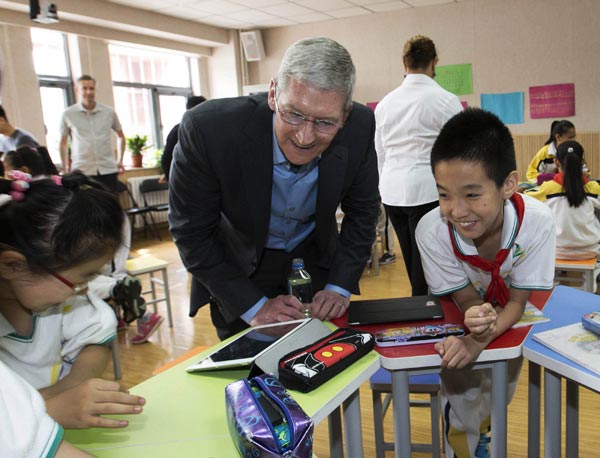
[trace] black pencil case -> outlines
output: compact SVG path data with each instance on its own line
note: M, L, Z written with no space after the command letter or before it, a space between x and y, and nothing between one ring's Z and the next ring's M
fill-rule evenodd
M317 342L287 354L279 360L279 381L287 388L305 392L311 391L341 372L374 348L374 340L371 334L348 328L340 328Z

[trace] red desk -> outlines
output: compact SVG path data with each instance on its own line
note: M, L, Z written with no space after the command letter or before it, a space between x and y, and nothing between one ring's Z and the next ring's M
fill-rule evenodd
M395 442L395 458L410 458L411 454L409 396L409 376L414 374L440 372L441 359L434 348L434 343L393 347L375 347L381 356L381 365L392 372L392 386ZM492 427L493 435L491 455L495 457L506 457L507 417L507 392L506 394L508 360L522 356L522 347L531 327L528 326L509 330L490 344L480 355L473 365L473 369L481 369L490 368L492 372ZM441 302L444 313L444 319L410 323L415 325L426 324L463 323L463 314L449 298L442 298ZM550 295L552 291L534 291L528 300L541 309ZM353 326L372 333L395 326L394 322L380 325ZM337 326L347 326L347 316L334 321Z

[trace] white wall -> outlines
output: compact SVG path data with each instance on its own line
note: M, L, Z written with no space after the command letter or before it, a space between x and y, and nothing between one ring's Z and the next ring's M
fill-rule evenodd
M401 83L403 76L401 55L403 45L408 38L416 34L428 35L436 42L441 65L472 62L474 94L460 97L472 106L479 106L480 93L524 91L525 95L525 124L509 126L514 133L546 133L549 129L551 119L531 120L529 116L528 86L574 82L576 92L576 116L570 118L580 131L600 131L600 59L598 53L600 46L600 35L597 20L600 15L600 0L466 0L458 3L410 9L310 24L270 29L262 32L267 58L263 61L249 64L251 84L266 83L276 72L282 55L286 48L295 41L308 36L325 35L337 40L350 50L357 69L357 83L355 99L361 102L378 101L388 92Z
M41 143L45 143L45 134L40 93L38 83L33 64L31 39L29 28L4 24L0 24L0 57L3 65L2 86L0 90L0 100L11 124L31 132Z

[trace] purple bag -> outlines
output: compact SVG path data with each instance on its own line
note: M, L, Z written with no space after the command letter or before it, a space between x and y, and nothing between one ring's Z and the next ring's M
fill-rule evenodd
M310 458L312 454L313 433L314 427L312 421L273 375L265 374L249 379L242 379L227 385L225 389L227 418L230 432L240 456L258 458Z

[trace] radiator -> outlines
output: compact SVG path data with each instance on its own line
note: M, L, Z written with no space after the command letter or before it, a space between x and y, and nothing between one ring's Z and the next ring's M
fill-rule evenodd
M144 201L143 196L139 189L141 182L146 179L151 178L159 178L161 175L149 175L151 176L132 177L127 180L134 198L140 207L144 207ZM148 205L152 205L168 203L168 190L163 191L159 191L147 193L146 198ZM167 212L163 211L161 212L151 212L155 223L167 222ZM141 216L135 216L134 228L139 228L143 227L143 221ZM151 222L148 215L146 215L149 224Z

